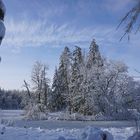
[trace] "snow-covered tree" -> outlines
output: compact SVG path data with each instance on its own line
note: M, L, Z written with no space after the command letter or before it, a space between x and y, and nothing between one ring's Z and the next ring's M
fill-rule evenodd
M120 62L116 62L112 61L113 62L104 62L104 65L100 71L101 73L98 80L96 80L95 79L93 92L97 93L97 95L95 99L97 103L100 112L101 112L105 115L109 116L116 117L116 119L120 117L120 115L122 115L121 117L125 117L125 112L123 112L127 109L125 106L126 102L126 98L132 89L130 87L132 80L129 75L128 77L127 69L126 65Z
M110 116L114 118L124 117L125 119L126 115L127 111L126 112L129 102L131 101L134 84L133 79L128 75L127 70L127 66L121 62L109 61L106 60L102 58L99 51L98 46L95 42L95 40L94 39L90 46L90 50L89 52L87 62L86 60L78 59L74 59L73 57L73 63L71 72L71 76L70 93L72 97L71 99L72 107L73 112L77 112L81 113L85 115L89 114L96 115L101 113L102 114L106 116ZM80 60L79 62L74 60Z
M65 109L68 105L69 89L70 73L70 67L71 59L71 55L70 51L68 47L65 47L60 58L60 62L59 65L58 70L56 69L54 76L52 88L53 92L52 90L52 96L53 96L55 100L54 99L55 104L55 108L59 110L61 109Z
M34 65L32 72L32 77L31 77L33 88L34 94L35 92L37 99L36 97L36 102L39 103L43 103L41 104L47 105L47 97L49 89L49 80L46 76L47 66L43 64L40 62L36 62Z
M61 87L61 80L60 82L61 79L58 74L58 71L56 67L53 79L52 89L52 93L51 94L49 107L51 111L55 111L62 110L62 109L65 104L63 95L61 94L61 90L60 85Z
M6 109L4 110L9 109L23 109L24 105L23 103L22 105L23 98L25 95L25 91L12 90L8 90L0 89L0 109Z
M84 65L81 66L81 70L83 77L83 79L81 85L81 95L82 104L79 108L79 112L80 112L86 115L87 114L96 114L97 107L95 103L96 102L95 95L96 95L94 90L96 81L99 80L99 77L101 73L101 71L103 64L103 59L102 59L100 54L99 47L96 43L94 39L93 40L91 43L87 57L84 61Z
M139 81L135 83L135 87L133 92L132 95L131 97L130 95L130 102L127 104L129 108L134 108L138 110L139 113L140 111L140 82Z
M70 93L69 102L70 104L69 109L70 113L71 111L73 112L77 112L79 108L80 104L82 104L81 97L81 85L83 78L82 71L81 73L82 67L84 62L82 53L81 48L76 46L74 51L73 54L73 61L71 67L71 74L70 83L69 88L70 86Z
M25 106L26 112L26 114L27 118L32 119L41 119L46 117L46 113L48 109L48 96L50 91L49 84L49 80L46 73L47 69L46 65L42 64L42 63L37 61L34 65L33 68L31 78L31 87L29 87L29 83L28 85L26 81L24 81L25 87L26 87L29 99L29 101L26 107Z
M90 69L91 67L97 65L95 66L99 66L98 67L103 65L103 61L100 54L99 47L96 43L96 42L94 38L93 41L92 41L90 46L87 60L87 64L86 65L88 66L86 67Z
M40 117L40 115L44 111L49 108L51 110L49 111L67 110L71 113L80 113L84 115L93 115L97 118L112 119L129 119L132 117L129 115L129 109L137 109L139 112L139 105L138 100L139 94L139 85L134 82L133 78L128 75L127 67L124 63L103 59L100 54L99 47L95 42L95 40L93 40L90 46L89 52L87 56L83 55L81 48L76 46L72 54L70 52L69 48L65 47L60 59L59 67L55 69L52 86L52 91L50 92L48 80L46 76L46 66L38 62L34 65L32 73L32 84L31 89L25 80L25 84L29 98L28 102L30 103L28 115L34 118Z
M93 105L94 100L91 99L90 88L90 84L91 84L89 75L88 70L87 66L86 68L86 63L85 63L82 68L82 72L81 72L82 74L81 75L83 76L80 87L80 93L78 97L79 97L78 100L79 98L79 103L78 112L85 115L92 115L93 113L93 108L92 103Z

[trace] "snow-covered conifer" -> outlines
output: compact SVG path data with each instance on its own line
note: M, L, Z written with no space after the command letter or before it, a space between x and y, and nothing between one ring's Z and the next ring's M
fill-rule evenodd
M77 112L79 109L80 104L82 103L81 100L81 84L83 79L82 68L84 62L82 53L81 48L76 46L74 51L73 54L73 61L71 67L71 74L70 83L69 88L70 86L70 111Z
M89 68L90 69L93 65L96 66L94 65L100 66L104 65L103 64L101 56L99 51L99 47L96 43L95 39L93 39L93 41L91 43L89 50L87 61L87 68Z
M52 89L53 87L53 92L52 94L56 100L55 103L56 101L55 107L58 109L66 108L68 104L69 92L69 88L70 72L70 67L71 59L71 55L70 51L68 47L65 47L63 53L62 51L62 55L60 57L60 61L59 65L58 70L55 71L54 79Z

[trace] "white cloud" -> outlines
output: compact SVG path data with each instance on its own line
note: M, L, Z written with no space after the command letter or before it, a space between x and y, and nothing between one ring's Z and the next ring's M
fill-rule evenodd
M82 42L82 43L87 42L89 42L92 38L94 36L99 36L100 38L100 34L102 30L102 29L91 27L87 28L79 29L70 25L66 24L60 26L56 25L50 25L45 21L37 20L39 21L26 21L28 20L20 21L19 21L10 20L6 21L6 35L3 41L3 46L8 47L19 47L17 48L24 47L38 47L46 45L47 46L60 46L70 44L76 44ZM107 29L101 34L103 35L108 33L108 29Z
M115 27L111 27L103 26L104 27L98 26L93 26L89 27L81 28L76 27L69 24L65 24L60 26L56 25L52 25L48 24L44 19L44 21L40 20L36 21L30 21L26 20L20 21L9 20L7 21L6 22L6 26L7 30L6 31L6 35L2 43L3 48L4 47L9 47L18 48L18 49L22 47L41 47L45 46L50 47L63 47L66 45L70 46L79 45L83 47L85 45L89 44L93 38L95 38L99 44L104 44L107 46L114 46L119 44L119 40L122 34L122 31L120 34L121 29L117 31L115 31ZM138 35L136 36L132 36L132 40L131 45L136 46L138 46L139 42ZM120 43L122 47L123 46L129 42L125 39ZM19 50L15 51L19 52Z
M68 4L58 0L53 1L49 0L40 1L36 0L33 0L32 4L30 3L31 5L29 6L29 10L28 8L30 14L32 13L33 15L37 15L36 16L44 19L45 18L49 20L49 19L53 17L53 18L57 18L61 16L68 10Z

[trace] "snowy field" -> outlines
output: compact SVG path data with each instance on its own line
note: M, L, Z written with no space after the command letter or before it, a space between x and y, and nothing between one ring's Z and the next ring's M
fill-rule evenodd
M85 122L79 121L54 121L50 120L44 121L28 121L22 120L23 116L22 117L23 112L21 111L10 111L6 110L8 111L1 111L0 116L1 119L13 120L15 122L10 126L5 126L9 124L1 124L0 127L1 134L0 135L0 140L16 140L14 139L23 140L57 140L61 136L65 137L66 140L84 140L80 137L84 131L90 127L97 127L101 129L102 130L106 130L111 133L114 137L114 140L125 140L135 132L134 123L135 122L120 121L116 122L116 121L107 122L101 121L95 122L89 121ZM4 134L1 133L5 132L4 133Z
M2 135L0 135L0 140L16 140L14 139L23 140L59 140L57 139L61 136L65 137L65 139L70 140L83 140L81 139L80 139L82 134L83 133L85 129L67 129L63 128L51 129L52 130L48 129L32 128L18 128L6 127L5 133ZM114 140L125 140L134 133L134 129L132 128L109 128L107 129L102 129L109 131L114 136Z

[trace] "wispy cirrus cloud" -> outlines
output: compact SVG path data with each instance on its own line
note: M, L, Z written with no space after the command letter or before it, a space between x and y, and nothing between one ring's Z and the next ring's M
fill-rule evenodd
M76 26L69 24L58 25L52 24L47 23L47 21L37 20L39 21L30 21L26 20L20 21L15 21L11 19L6 22L6 27L7 29L5 38L4 38L2 46L5 47L13 47L17 48L28 47L44 47L42 46L51 47L63 47L66 45L79 45L83 46L87 44L94 38L100 43L102 44L111 45L117 44L122 34L122 31L120 34L120 30L116 31L114 26L93 26L82 28L78 28L78 26ZM133 40L133 45L139 44L139 39L138 41L137 36L132 36L134 41ZM123 40L122 43L124 45L129 42L127 40Z
M20 15L24 14L23 19L18 19L10 17L9 16L6 20L6 27L7 29L5 38L3 42L3 46L6 47L13 47L17 48L26 47L43 47L41 46L58 47L68 45L84 45L88 43L93 39L91 38L95 38L101 43L105 42L105 43L110 45L114 43L119 40L119 35L121 36L120 34L115 32L115 28L113 24L109 27L103 24L102 27L100 23L100 25L93 25L93 21L90 25L88 22L88 25L79 27L80 23L75 21L75 25L69 22L66 17L67 17L67 13L69 13L69 10L74 11L77 18L76 19L82 16L82 18L85 17L85 13L90 13L89 15L95 14L100 9L98 8L103 6L103 7L108 9L111 11L115 9L118 10L123 9L129 2L130 4L130 0L124 0L126 1L118 0L117 1L111 0L106 0L100 4L96 1L88 0L88 2L83 1L79 0L75 3L68 3L62 2L61 4L59 0L54 1L56 2L54 3L51 1L44 1L40 2L36 0L34 0L32 4L31 2L28 7L24 3L23 6L24 7L22 10L27 12L25 13L24 12ZM56 18L56 22L52 22L50 18L54 18L59 16L59 19L62 15L64 21L61 23L59 23ZM90 19L93 19L96 21L96 17L95 19L93 17ZM34 18L33 19L30 17L34 16ZM28 13L32 13L29 16ZM70 18L72 15L70 14L69 14ZM81 13L81 15L80 15L76 13ZM26 9L25 11L24 9L25 7Z
M53 24L49 24L45 21L40 20L36 21L26 21L28 20L18 21L10 20L6 22L6 29L7 29L5 38L3 42L3 46L8 47L19 47L17 48L24 47L36 47L49 46L56 47L64 45L73 44L77 44L81 43L88 42L95 36L96 37L97 36L101 38L105 35L103 34L108 34L108 31L109 33L111 29L107 29L102 32L102 35L100 34L102 30L103 29L91 27L79 29L75 26L71 26L70 24L57 25Z

